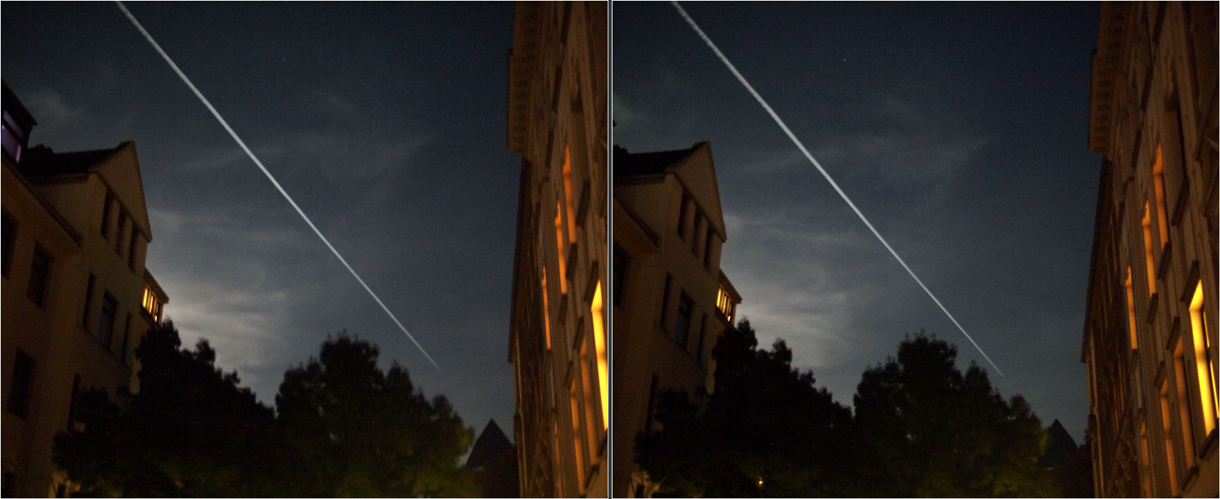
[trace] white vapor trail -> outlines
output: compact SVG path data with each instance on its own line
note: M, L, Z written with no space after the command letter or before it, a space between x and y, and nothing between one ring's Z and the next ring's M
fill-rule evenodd
M314 232L393 321L431 363L439 370L438 365L382 301L339 253L267 169L182 71L129 11L121 1L115 0L118 6L126 16L194 93L271 182L304 220Z
M670 1L678 12L763 107L796 145L804 155L817 169L883 245L948 317L1000 375L1004 377L1003 373L966 331L880 234L832 178L768 104L702 30L677 1Z

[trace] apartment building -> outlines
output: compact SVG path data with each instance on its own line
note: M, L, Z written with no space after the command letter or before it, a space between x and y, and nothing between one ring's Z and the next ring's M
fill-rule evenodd
M128 141L111 149L57 154L45 146L27 147L35 121L5 82L3 89L3 234L2 321L3 389L3 495L8 496L63 496L68 490L67 478L52 464L52 441L57 433L81 429L74 419L75 395L93 386L113 394L138 391L138 362L133 353L146 332L159 324L167 297L143 265L151 233L135 145Z
M614 496L619 497L649 497L657 487L634 462L635 435L655 429L654 413L659 394L669 389L713 393L715 362L710 353L720 335L734 324L736 307L742 300L720 268L721 250L727 239L710 145L704 141L684 150L633 154L617 146L614 151L613 283L614 421Z
M513 46L509 60L508 149L522 156L508 356L514 370L516 412L512 429L517 445L521 495L528 497L606 497L608 490L609 382L608 319L603 296L607 287L607 146L608 118L607 25L608 5L603 2L522 2L515 4Z
M1217 355L1217 3L1116 2L1102 4L1097 48L1093 59L1088 148L1103 155L1082 353L1087 368L1090 411L1088 433L1093 458L1094 488L1099 497L1216 497L1218 492L1216 363Z

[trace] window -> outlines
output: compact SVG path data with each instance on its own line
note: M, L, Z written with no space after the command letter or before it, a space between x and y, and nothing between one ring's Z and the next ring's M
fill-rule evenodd
M52 259L41 246L36 246L33 256L27 294L30 300L40 307L44 306L46 292L52 267Z
M613 274L613 279L612 283L614 297L613 304L621 306L628 272L631 262L631 258L629 254L616 244L614 247Z
M147 313L154 323L159 324L161 316L162 305L156 293L152 289L151 287L146 285L144 292L142 308Z
M682 292L679 305L677 321L674 338L682 348L689 351L687 344L693 307L693 300L684 292Z
M105 239L109 239L109 228L111 211L111 207L114 202L114 196L107 190L105 197L102 213L102 217L100 229L101 234Z
M14 250L17 224L7 210L3 210L2 223L3 251L2 273L4 277L8 277Z
M730 324L732 324L735 307L732 301L732 297L723 286L718 288L717 309L725 318Z
M128 257L128 264L130 269L134 272L136 265L136 256L137 244L139 232L135 229L133 223L133 228L130 239Z
M577 238L576 223L576 213L574 207L572 173L569 148L565 147L563 169L562 169L564 185L564 196L567 212L569 241L575 243Z
M698 254L699 230L703 218L701 213L697 208L692 222L691 241L691 252L696 255Z
M560 274L559 276L560 282L561 294L567 293L565 250L565 245L563 241L563 232L562 215L560 203L556 202L556 213L554 222L557 242L557 256Z
M96 276L91 272L88 277L87 287L84 302L84 307L82 319L82 325L87 331L89 328L89 320L92 303L92 299L96 282Z
M1162 149L1159 143L1156 148L1156 159L1152 170L1154 185L1154 192L1157 204L1158 226L1160 238L1160 247L1163 250L1168 242L1169 237L1163 173Z
M686 217L689 201L689 195L683 190L680 208L677 230L678 236L684 236L685 232L685 225Z
M571 415L571 421L573 445L573 450L576 460L577 482L580 490L580 494L584 495L585 490L583 476L585 472L585 452L581 430L581 420L576 381L574 377L569 384L569 396Z
M699 366L703 367L704 365L703 351L707 324L707 313L702 314L700 332L696 351L695 352L697 361Z
M711 228L710 223L706 235L704 247L703 262L705 269L711 271L711 258L713 243L713 237L715 233Z
M549 308L549 303L547 287L547 275L545 265L542 269L541 287L545 334L546 334L546 346L548 351L551 350L552 346L551 330Z
M116 226L115 247L115 251L121 255L122 255L122 247L124 230L128 216L125 210L120 209L118 221Z
M1145 256L1146 261L1149 296L1156 294L1156 273L1152 250L1153 246L1151 228L1151 219L1149 211L1149 204L1146 202L1141 223L1143 229Z
M1185 455L1184 468L1188 469L1195 464L1195 449L1191 413L1189 407L1189 400L1186 382L1184 351L1181 338L1177 339L1174 349L1174 365L1175 385L1177 396L1177 405L1183 449Z
M11 378L6 410L23 419L27 416L30 389L32 385L36 361L21 350L17 350Z
M1174 449L1172 434L1172 424L1170 404L1168 390L1168 379L1165 379L1162 383L1160 390L1160 398L1162 426L1169 475L1171 495L1177 495L1178 487L1178 472L1176 456Z
M672 281L672 276L667 273L663 291L660 318L660 324L661 328L667 330L668 304L669 297L671 293Z
M609 413L608 372L608 361L607 344L605 330L605 320L603 300L600 280L596 286L593 300L590 307L594 336L600 389L603 429L608 429Z
M1133 285L1130 265L1126 270L1126 275L1125 284L1127 308L1129 323L1129 331L1131 350L1138 350L1137 323L1135 308Z
M101 315L97 332L97 338L105 348L110 349L117 312L117 300L109 293L105 291L102 306Z
M1211 352L1209 322L1204 306L1202 280L1198 283L1189 308L1195 357L1196 370L1198 376L1200 392L1199 396L1204 426L1204 434L1210 434L1216 427L1217 409L1217 398L1215 374L1216 365Z
M2 146L3 152L7 155L15 162L20 162L24 133L21 127L17 126L15 121L8 112L3 112L3 120L0 124L0 146Z

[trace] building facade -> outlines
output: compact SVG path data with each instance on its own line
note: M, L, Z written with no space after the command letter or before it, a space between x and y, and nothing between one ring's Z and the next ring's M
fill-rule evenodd
M1217 3L1133 3L1117 2L1102 4L1097 48L1093 60L1088 149L1103 155L1082 353L1087 368L1090 410L1088 434L1093 460L1094 486L1098 497L1162 496L1216 497L1218 486L1217 435L1217 111Z
M668 389L713 392L715 362L710 352L723 331L732 326L736 307L742 300L719 267L722 247L727 239L710 146L706 141L684 150L634 154L616 146L614 152L613 343L614 359L614 497L647 497L657 488L636 465L634 458L635 435L655 429L654 412L659 394Z
M603 2L540 3L520 2L515 7L513 45L509 61L508 148L522 156L508 359L514 368L516 410L513 429L517 446L521 495L528 497L606 497L608 492L609 380L609 349L604 294L607 287L607 146L608 98L607 43L608 5Z
M151 234L135 147L130 141L111 149L60 154L42 146L27 148L35 121L5 83L3 89L3 267L2 288L3 421L3 491L5 496L62 496L70 488L65 476L52 465L52 440L57 433L81 429L73 417L76 394L92 387L103 388L113 396L122 391L138 392L138 361L133 354L145 332L159 323L167 298L143 264Z

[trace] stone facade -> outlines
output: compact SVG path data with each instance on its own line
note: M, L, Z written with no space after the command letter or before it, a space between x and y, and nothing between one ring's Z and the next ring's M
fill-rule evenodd
M517 443L521 495L528 497L608 496L609 378L608 314L603 305L607 270L607 171L608 93L607 46L608 5L604 3L521 3L516 4L513 46L509 62L508 147L522 157L508 358L514 367L516 412L512 429Z
M1090 409L1088 435L1092 453L1095 491L1099 497L1142 496L1216 497L1217 493L1217 163L1217 3L1103 3L1102 4L1097 49L1093 61L1088 149L1103 155L1082 354L1087 367Z

